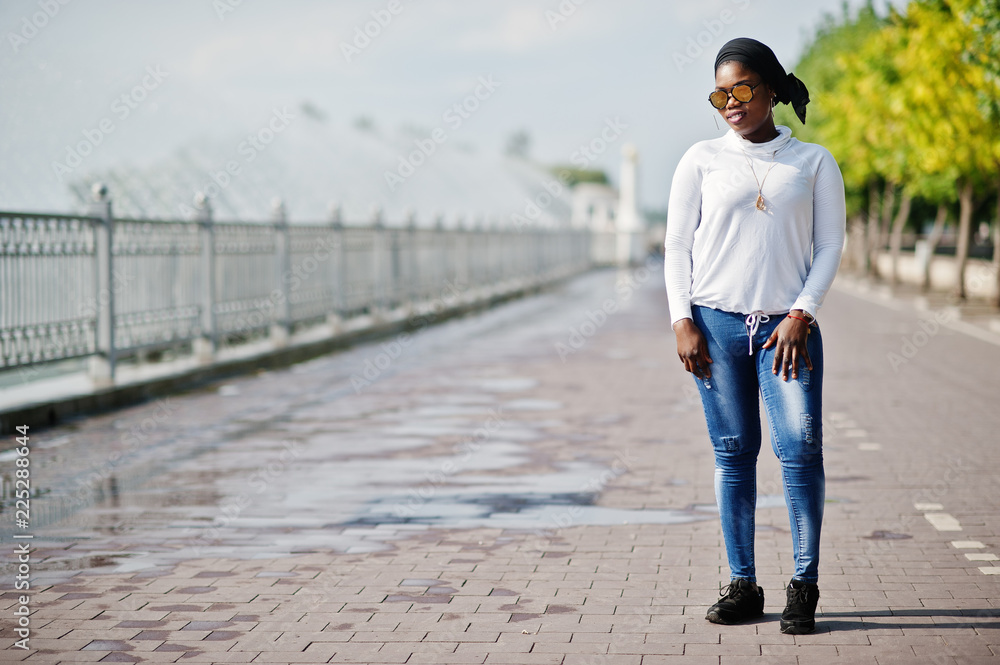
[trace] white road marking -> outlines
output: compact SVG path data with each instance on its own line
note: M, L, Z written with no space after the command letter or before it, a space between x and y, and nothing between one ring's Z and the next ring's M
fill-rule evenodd
M862 451L878 451L882 449L881 444L872 442L868 442L864 443L860 443L857 448Z
M940 531L961 531L962 527L957 519L947 513L935 512L937 513L925 513L925 517L931 524L936 529Z
M997 561L998 559L997 555L992 553L966 553L965 556L968 560L973 561Z
M951 545L956 548L963 549L977 549L987 547L981 541L968 540L966 541L952 541ZM919 510L931 510L928 508L919 508L919 506L927 504L917 504Z
M939 503L915 503L914 508L919 511L925 512L932 511L939 511L943 510L943 505ZM959 545L954 545L957 547Z
M868 436L867 430L861 429L849 429L844 432L845 436L852 438L863 438Z
M1000 567L979 567L981 572L987 575L1000 575Z

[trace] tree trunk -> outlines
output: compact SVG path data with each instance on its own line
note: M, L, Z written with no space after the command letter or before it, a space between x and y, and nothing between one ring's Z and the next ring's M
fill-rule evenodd
M864 246L864 263L863 268L865 276L874 276L877 272L874 261L875 254L878 243L879 199L876 182L872 181L869 185L869 204L867 224L867 231Z
M943 234L948 215L948 208L945 203L941 203L938 208L933 228L930 235L927 240L928 246L928 255L926 263L924 267L924 273L921 286L923 291L926 292L930 290L931 282L931 267L938 245Z
M997 194L997 213L994 226L993 243L993 267L995 272L997 292L995 304L1000 309L1000 179L998 179Z
M903 230L909 217L912 203L912 196L908 190L904 188L903 195L899 210L892 223L891 237L890 241L892 265L891 279L891 283L894 287L899 283L898 264Z
M971 226L973 211L973 185L967 180L962 186L959 192L960 209L956 253L957 283L956 296L964 301L967 297L964 279L967 265L971 231Z
M889 237L889 233L895 202L897 186L893 181L886 181L882 198L879 231L878 251L880 251L888 245Z
M870 209L870 214L875 214L875 224L869 249L871 255L870 262L872 276L877 278L881 277L878 266L878 258L887 242L888 229L895 201L895 193L896 187L894 183L887 180L884 185L884 189L881 198L875 197L878 202L878 208ZM872 194L876 193L873 187Z
M849 221L847 231L847 247L845 251L845 268L849 270L864 275L866 263L866 247L865 236L866 232L865 221L865 215L862 213L858 213Z

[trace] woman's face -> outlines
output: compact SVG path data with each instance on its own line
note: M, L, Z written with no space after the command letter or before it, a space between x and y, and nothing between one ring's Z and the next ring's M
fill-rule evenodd
M749 102L740 102L730 95L726 106L718 110L730 127L745 138L754 142L770 140L776 135L772 112L772 90L762 81L761 76L740 62L731 61L722 64L716 71L716 89L730 90L738 84L747 84L754 88L753 97Z

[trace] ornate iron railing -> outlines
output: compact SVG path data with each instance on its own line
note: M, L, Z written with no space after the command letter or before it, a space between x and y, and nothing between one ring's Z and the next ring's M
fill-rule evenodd
M90 216L0 212L0 369L13 369L57 360L90 357L92 377L99 383L114 380L116 361L155 350L185 349L209 363L220 347L269 336L280 347L293 332L314 325L333 325L363 314L379 315L398 308L483 288L508 288L543 283L587 268L607 251L592 245L595 239L588 231L577 230L416 227L412 219L400 226L386 226L377 215L365 226L344 225L337 214L323 224L289 224L280 204L269 223L215 223L207 200L202 201L197 222L114 218L106 190L100 190Z

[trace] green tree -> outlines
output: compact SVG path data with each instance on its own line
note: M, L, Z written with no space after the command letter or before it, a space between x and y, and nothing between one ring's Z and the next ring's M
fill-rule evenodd
M828 17L796 68L797 75L809 84L814 103L810 105L810 124L798 132L801 138L825 144L840 162L848 193L851 241L859 248L859 263L866 272L873 273L878 252L888 238L892 250L894 282L902 234L915 196L939 208L931 243L940 237L950 204L958 201L957 295L965 298L965 275L974 209L987 191L1000 190L1000 12L996 0L911 0L904 13L894 12L881 19L869 3L852 19L845 10L840 20Z
M914 152L920 156L916 179L943 179L955 183L959 205L956 257L957 269L957 297L966 298L965 276L976 196L995 184L1000 172L1000 131L983 100L998 100L996 80L969 49L977 40L976 29L953 3L942 0L914 0L892 28L906 33L905 48L901 59L902 83L907 93L908 112L907 135Z
M776 121L796 128L796 135L803 141L819 143L828 148L838 160L845 179L848 214L848 251L844 262L867 272L869 268L869 240L865 222L869 196L869 184L874 178L874 157L868 143L860 139L859 135L870 122L863 104L856 94L857 88L845 84L850 69L857 67L849 58L886 24L886 20L878 16L870 1L852 18L845 3L841 16L826 15L807 49L794 68L795 74L809 86L811 100L806 125L800 127L792 111L786 107L777 107Z
M1000 4L993 0L955 0L954 5L962 18L970 27L973 39L966 49L966 56L985 70L988 85L980 93L980 102L984 112L994 126L1000 125L1000 97L996 94L1000 86ZM1000 175L996 181L996 214L993 231L993 267L995 271L997 298L995 304L1000 308Z

